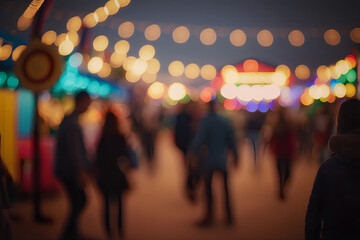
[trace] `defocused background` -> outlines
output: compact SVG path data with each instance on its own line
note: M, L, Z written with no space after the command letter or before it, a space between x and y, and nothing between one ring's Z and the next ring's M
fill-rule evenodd
M128 174L132 187L126 197L125 220L126 237L132 239L303 239L304 221L307 203L317 169L330 154L327 149L327 139L336 131L335 118L339 104L346 98L358 98L360 29L359 2L354 0L336 1L237 1L233 0L181 1L162 0L56 1L48 9L50 14L39 24L34 22L34 15L40 6L48 1L1 0L0 5L0 110L1 156L13 178L13 206L11 210L14 239L57 239L67 211L66 198L53 173L55 136L62 119L74 109L74 93L85 89L94 100L80 120L90 161L94 159L104 115L109 108L119 116L121 127L132 133L130 142L139 166ZM232 122L240 155L238 168L229 168L231 197L234 207L235 225L231 228L218 224L209 229L199 229L193 223L202 216L202 187L197 190L198 201L194 205L186 199L184 184L186 172L181 153L175 143L174 131L177 116L189 102L195 130L199 121L206 112L206 104L215 98L218 103L218 111ZM16 62L31 41L35 26L39 27L43 44L54 46L61 56L62 65L60 78L52 88L41 92L38 99L40 138L40 179L43 196L43 211L55 221L47 226L32 221L33 165L33 134L35 101L34 94L21 85L14 69ZM297 135L296 149L286 201L279 200L277 191L278 179L273 155L267 144L276 126L278 106L288 109L287 118ZM89 204L81 219L81 231L98 239L105 239L101 216L102 201L95 184L88 186ZM148 162L141 129L150 125L156 134L151 141L155 148L153 161ZM221 216L221 181L215 177L214 190L217 215Z

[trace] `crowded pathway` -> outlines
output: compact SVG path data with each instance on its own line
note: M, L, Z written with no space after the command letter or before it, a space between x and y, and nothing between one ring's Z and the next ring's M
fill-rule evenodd
M166 129L158 135L155 153L155 167L150 171L145 162L141 162L139 169L133 171L130 175L131 190L126 196L124 205L125 209L124 218L125 239L195 239L199 240L226 239L277 239L304 239L304 221L308 201L314 178L319 165L308 157L299 155L293 165L293 173L288 186L286 199L282 202L278 197L278 186L274 159L270 155L267 149L255 168L249 142L245 142L242 148L239 147L240 160L237 168L231 167L229 172L230 196L232 201L235 221L234 226L228 226L223 223L223 206L221 177L215 176L214 183L215 223L212 227L200 228L195 224L203 216L204 208L203 189L199 189L198 200L194 205L187 199L184 193L184 168L180 152L174 145L172 133ZM45 197L44 204L44 214L55 219L52 224L38 224L32 221L32 208L30 200L21 200L14 206L12 213L21 219L12 223L15 240L48 239L57 239L66 216L67 206L64 193ZM102 201L99 192L93 185L87 185L88 204L81 217L80 231L86 236L92 239L106 239L105 230L102 221L101 207Z

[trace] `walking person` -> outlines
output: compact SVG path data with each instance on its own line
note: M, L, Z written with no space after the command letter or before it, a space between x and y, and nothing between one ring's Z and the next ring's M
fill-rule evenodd
M233 222L228 186L228 179L227 162L228 154L227 150L231 151L233 155L235 164L237 164L238 156L235 139L234 132L229 121L215 112L215 102L211 101L208 105L208 113L201 121L193 143L193 151L200 156L199 168L200 167L205 183L206 193L206 213L203 219L199 224L201 226L208 226L212 224L213 220L213 200L212 187L211 187L213 175L216 171L222 175L224 186L226 218L227 224L232 224Z
M334 154L326 161L322 163L318 171L313 187L307 209L305 229L305 240L317 240L321 239L326 240L338 239L347 240L360 239L360 154L358 150L360 143L360 100L356 99L351 99L342 103L339 110L337 120L337 133L329 139L329 148Z
M71 209L66 225L62 234L61 239L67 240L80 238L78 230L78 224L79 216L86 204L86 196L84 190L86 182L86 171L89 170L89 164L88 160L81 128L78 121L78 117L87 110L91 102L90 96L84 90L75 96L75 109L71 114L65 117L60 125L57 136L55 167L55 174L61 182L69 198Z
M102 133L97 152L97 158L95 164L98 184L104 198L104 215L105 225L109 238L113 237L115 234L111 231L110 214L110 205L115 201L118 205L118 229L121 237L123 234L123 202L122 200L124 191L128 188L128 182L125 175L125 171L130 167L130 151L124 134L120 132L118 124L119 122L117 117L112 112L108 112L106 115Z
M287 114L286 109L281 107L277 112L277 117L274 124L273 128L273 132L272 136L270 140L270 146L274 156L275 156L279 180L279 198L284 201L285 197L285 188L289 179L290 180L292 163L295 156L296 141L295 132L291 125Z

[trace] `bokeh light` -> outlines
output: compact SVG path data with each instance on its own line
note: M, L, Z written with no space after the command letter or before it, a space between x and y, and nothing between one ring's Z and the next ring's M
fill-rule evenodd
M130 4L131 0L118 0L121 7L125 7Z
M303 45L305 41L305 38L302 32L298 30L294 30L290 32L288 38L290 43L294 46L298 47Z
M147 95L151 98L155 99L159 99L163 97L166 89L164 84L159 82L153 82L149 87L147 91Z
M73 46L77 46L78 45L80 41L79 42L79 37L78 33L74 31L69 31L71 32L68 32L66 36L67 36L70 41L75 45Z
M356 60L354 56L352 55L348 55L345 59L345 60L348 64L350 69L353 68L355 68L356 64Z
M190 36L190 33L187 27L183 26L179 26L174 30L172 34L173 40L177 43L183 43L187 42Z
M211 65L204 65L201 69L200 74L201 72L201 77L206 80L213 80L216 76L216 74L217 72L215 67Z
M145 60L149 60L153 58L155 54L155 48L153 46L149 45L145 45L140 48L139 53L140 58L144 59Z
M90 13L88 14L84 17L83 22L85 27L90 28L95 27L97 24L99 19L98 16L94 13Z
M58 35L54 43L57 47L58 46L64 41L68 38L68 37L66 33L61 33L63 34Z
M151 73L145 72L141 77L144 82L147 83L154 83L152 82L156 81L157 77L157 74L153 74Z
M182 62L178 61L174 61L169 64L168 70L171 75L175 77L181 76L184 72L184 66Z
M224 102L224 108L228 110L232 110L236 109L236 105L237 105L235 100L231 99L226 99Z
M200 69L198 65L193 63L189 64L185 67L185 76L190 79L194 79L198 77L200 73Z
M341 38L339 32L334 29L331 29L327 30L324 34L324 38L327 44L334 46L339 44L341 40Z
M102 78L106 78L107 77L111 74L112 68L110 64L106 62L104 62L102 67L100 71L98 72L98 76Z
M130 56L126 58L123 64L123 68L127 71L133 70L132 69L134 64L136 60L136 58L134 56Z
M346 94L346 86L345 88L344 84L340 83L337 83L334 88L333 91L335 96L339 98L343 98Z
M211 87L207 87L203 89L200 94L200 99L204 102L209 102L213 99L215 98L215 93L214 89L210 88Z
M340 78L341 74L339 70L337 69L335 65L333 65L329 67L330 73L331 74L331 78L336 79Z
M356 81L356 73L354 69L350 69L346 75L346 78L348 82L352 83Z
M69 57L69 62L71 66L76 68L80 66L82 64L83 58L82 54L78 52L73 54L72 54L70 58Z
M186 94L186 89L184 85L180 83L176 82L172 84L171 84L168 89L168 94L169 98L176 101L182 99Z
M68 31L78 31L80 29L82 22L79 16L75 16L75 17L70 18L68 21L66 26Z
M331 78L331 73L330 69L326 66L324 65L322 65L318 67L317 72L318 78L322 81L329 81Z
M355 43L360 44L360 28L355 28L351 30L350 35L351 40Z
M49 45L53 44L55 41L57 37L57 35L55 31L50 30L43 34L42 39L41 38L42 43Z
M298 79L305 80L309 78L310 76L310 72L309 68L305 65L300 65L298 66L297 66L295 70L295 74Z
M113 15L117 13L120 7L120 5L118 1L119 0L112 0L108 1L105 5L106 10L107 9L109 13L107 14L112 15Z
M109 10L105 7L100 7L96 9L95 12L95 13L98 17L98 22L103 22L108 18L109 14Z
M117 53L121 54L125 54L128 53L129 49L130 49L130 45L128 41L124 40L121 40L119 41L115 44L114 49Z
M203 30L202 30L200 34L200 38L201 42L205 45L211 45L215 43L217 38L216 32L211 28L207 28Z
M141 58L137 58L139 59L136 59L132 67L132 71L136 74L139 75L141 75L146 71L147 67L147 62L143 59Z
M125 75L126 80L129 82L133 83L139 81L141 77L141 75L139 75L131 71L127 71Z
M258 106L259 105L255 102L253 101L251 101L247 103L246 108L249 112L255 112L257 110Z
M261 30L257 35L257 40L260 45L264 47L268 47L272 45L274 38L273 40L273 36L272 33L268 30Z
M267 112L268 111L270 107L269 108L269 103L265 101L261 101L258 106L258 110L263 113Z
M120 37L125 38L129 38L133 35L135 28L133 23L128 21L123 23L119 26L118 31L118 33Z
M277 72L281 72L286 76L284 77L289 78L291 73L291 72L288 66L284 65L281 65L277 66L277 67L275 71Z
M257 72L259 68L258 62L257 61L252 59L250 59L246 60L243 64L243 68L245 72Z
M95 74L93 73L98 73L102 68L103 64L103 60L99 57L93 57L93 59L92 57L88 63L88 68L89 72Z
M60 46L59 44L59 48L58 50L60 55L65 56L69 55L74 49L74 45L73 42L71 42L68 38L68 36L65 41L61 42Z
M233 31L232 31L230 35L230 41L233 45L238 47L243 46L246 42L246 35L242 30L238 29L237 29Z
M355 87L352 83L348 83L345 85L346 89L346 96L350 98L354 96L355 96L356 92L356 88Z
M154 24L149 26L145 29L145 30L144 34L146 39L150 41L155 41L159 38L161 34L161 30L159 26L160 25Z
M225 80L223 81L227 83L231 83L233 84L237 82L238 78L238 74L237 70L234 66L230 65L227 65L223 67L221 71L222 78Z
M226 98L227 99L234 99L237 95L237 87L233 84L227 84L223 85L220 91L222 96Z
M17 25L17 27L19 31L23 31L29 28L32 22L33 18L28 18L23 15L22 14L18 20Z
M11 45L7 44L6 45L0 46L0 61L4 61L8 59L11 56L12 50L13 49Z
M93 46L96 51L104 51L108 46L108 44L109 42L107 37L103 35L100 35L95 38L93 42Z
M16 47L12 53L12 57L13 61L17 61L17 60L21 54L26 48L26 46L24 45L18 45L20 46Z
M346 74L349 70L350 67L348 63L344 60L340 60L336 63L335 67L338 72L342 74Z
M110 58L110 63L112 67L117 68L121 66L125 61L127 57L127 55L125 54L121 54L117 52L113 52Z
M153 58L151 59L147 62L148 64L148 66L146 70L147 73L154 75L159 72L160 68L160 63L157 59Z

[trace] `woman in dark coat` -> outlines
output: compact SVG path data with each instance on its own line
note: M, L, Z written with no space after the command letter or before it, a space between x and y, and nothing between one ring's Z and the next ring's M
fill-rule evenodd
M98 185L104 197L104 201L105 209L104 209L106 229L109 235L111 236L110 225L110 202L117 199L119 212L118 219L118 226L120 234L122 234L122 208L123 210L122 201L123 192L128 188L128 183L124 171L130 166L129 151L125 136L119 131L118 124L118 118L113 113L109 112L106 116L102 134L97 151L96 168Z
M323 163L320 167L317 174L309 202L306 217L306 223L305 230L306 240L321 239L327 240L332 239L351 240L356 239L360 239L360 153L358 149L360 145L360 101L357 99L351 99L346 101L340 106L337 123L337 134L331 137L329 141L329 148L334 153L332 157Z

